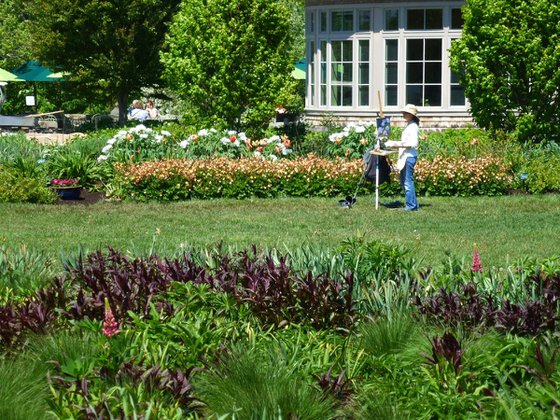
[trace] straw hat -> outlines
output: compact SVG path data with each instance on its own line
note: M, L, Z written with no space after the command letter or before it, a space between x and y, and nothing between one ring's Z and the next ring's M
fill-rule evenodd
M403 113L408 113L414 116L417 116L418 111L416 106L412 104L407 104L402 110Z

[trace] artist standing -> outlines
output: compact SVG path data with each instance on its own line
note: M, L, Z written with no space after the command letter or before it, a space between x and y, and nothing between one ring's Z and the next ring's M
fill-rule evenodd
M419 119L417 116L418 111L415 105L407 104L403 110L403 117L407 123L406 127L402 133L400 141L388 141L384 144L388 147L399 147L397 166L400 172L400 182L404 189L405 195L405 205L404 210L409 211L414 211L418 210L418 204L415 191L414 180L414 169L417 159L418 136L419 130Z

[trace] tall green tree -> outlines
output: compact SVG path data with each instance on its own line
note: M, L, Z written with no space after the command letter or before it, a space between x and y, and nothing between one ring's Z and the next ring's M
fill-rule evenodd
M538 142L560 138L560 2L544 0L467 0L464 10L464 24L462 37L454 42L451 51L451 68L461 74L461 80L470 103L473 117L480 127L517 133L520 140Z
M283 0L184 0L170 28L166 52L162 54L166 78L169 84L190 103L190 117L200 124L211 124L222 127L234 128L249 127L257 128L265 125L273 114L278 93L289 79L293 64L292 35L290 29L291 16L290 10Z
M35 57L54 68L60 68L69 73L68 78L84 88L81 94L95 93L117 99L120 110L119 120L124 123L130 94L144 87L158 85L161 81L162 68L158 57L163 44L168 24L178 7L180 0L17 0L24 5L33 29L33 43L35 47Z
M2 0L0 3L0 35L0 63L0 67L10 70L18 66L32 57L31 53L32 39L29 27L25 18L23 11L18 3L18 0Z

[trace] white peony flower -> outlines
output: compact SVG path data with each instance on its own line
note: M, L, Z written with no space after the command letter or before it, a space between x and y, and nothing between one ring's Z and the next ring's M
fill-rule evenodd
M179 146L184 149L190 144L190 140L184 140L180 142L179 141Z
M198 131L198 135L201 136L207 136L208 134L208 130L206 129L202 129Z
M100 163L108 159L108 156L104 155L100 155L97 159L98 162Z
M110 139L107 142L108 145L112 145L118 140L114 137Z
M170 132L166 130L162 130L161 133L162 135L167 136L171 136L171 133Z
M222 137L220 140L221 143L225 145L226 145L232 142L230 140L228 137Z
M270 160L273 161L273 162L278 160L278 157L276 155L272 154L269 157Z
M107 145L102 148L102 152L104 153L108 153L112 148L112 146L113 145L109 144Z
M237 131L235 130L230 130L227 132L228 136L236 135L237 133Z

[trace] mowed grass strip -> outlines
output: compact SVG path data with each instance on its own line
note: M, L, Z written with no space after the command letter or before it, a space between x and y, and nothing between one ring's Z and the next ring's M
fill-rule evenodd
M160 251L174 252L183 245L211 246L223 241L225 245L245 247L251 244L268 247L293 248L305 245L324 248L336 247L342 240L358 236L404 246L427 266L439 266L449 254L458 258L470 259L474 242L478 245L483 264L505 266L513 260L527 257L544 258L560 255L560 195L454 198L420 197L421 211L407 212L381 207L376 211L373 196L361 196L353 209L342 209L335 198L303 198L193 201L174 203L101 202L93 205L56 205L0 204L0 240L12 247L25 246L56 256L61 252L75 252L81 247L88 251L109 246L130 251L147 250L154 241ZM382 202L393 198L382 197Z

